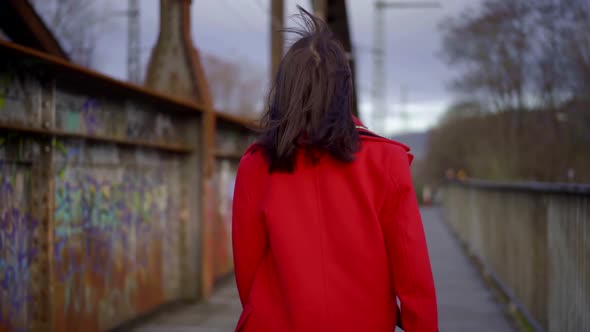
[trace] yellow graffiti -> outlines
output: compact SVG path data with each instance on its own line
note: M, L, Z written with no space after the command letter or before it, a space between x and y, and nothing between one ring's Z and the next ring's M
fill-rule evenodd
M102 192L103 196L108 199L110 198L110 187L105 186L104 188L103 186Z
M8 91L9 87L12 86L13 80L13 78L7 74L0 76L0 91L3 89L1 89L2 87L6 88L3 90ZM2 111L5 105L6 100L6 96L4 94L0 93L0 112Z

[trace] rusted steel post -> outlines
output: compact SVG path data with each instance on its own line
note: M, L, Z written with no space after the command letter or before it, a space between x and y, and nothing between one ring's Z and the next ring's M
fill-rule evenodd
M53 185L54 159L52 139L48 138L40 138L36 143L39 147L34 153L31 174L32 201L31 214L38 226L33 231L31 235L31 245L37 250L36 259L32 260L30 271L31 275L30 280L31 297L33 300L31 325L30 327L32 332L51 331L53 315L53 282L51 273L53 254L53 224L54 204ZM41 122L42 126L48 129L54 126L54 89L53 82L47 82L38 90L40 103L32 106L40 109Z
M187 288L187 293L204 296L209 294L213 285L212 260L212 225L213 219L208 210L214 208L213 177L214 160L215 114L209 90L201 64L199 53L193 46L190 31L190 14L191 0L160 0L160 14L161 28L157 43L152 52L146 79L146 86L198 103L202 109L200 137L195 137L194 141L200 141L201 149L189 164L194 164L186 168L184 174L189 177L200 169L200 181L192 187L190 183L184 183L185 197L183 220L184 230L181 236L183 240L183 272L182 285ZM195 188L201 188L199 203L186 201L192 195L187 195ZM195 204L201 209L194 209ZM195 262L200 262L198 267Z
M283 56L284 46L284 38L282 30L284 25L284 0L272 0L271 3L270 30L271 28L271 71L270 82L273 81L278 69L281 60Z
M314 13L314 15L321 19L325 21L326 20L327 12L327 1L329 0L311 0Z

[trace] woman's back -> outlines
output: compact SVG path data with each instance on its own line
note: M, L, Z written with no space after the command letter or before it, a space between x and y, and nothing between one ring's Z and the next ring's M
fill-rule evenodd
M290 173L270 173L261 149L251 148L240 164L236 188L236 204L234 212L236 220L250 220L252 224L240 222L234 224L234 250L236 257L236 272L239 287L249 289L243 296L245 310L238 331L286 331L353 331L390 332L394 330L397 320L396 295L407 305L403 306L404 325L407 331L436 331L436 303L422 226L411 184L408 149L397 143L383 139L363 136L361 148L353 163L343 163L325 154L312 162L303 149L298 152L294 171ZM240 200L240 192L249 198ZM391 280L397 281L395 289Z
M401 304L401 320L406 332L435 332L437 324L436 300L424 233L411 180L408 149L400 144L374 136L352 117L352 78L347 55L324 23L300 8L303 29L293 31L302 36L289 49L281 63L269 97L267 110L263 118L257 143L250 148L240 162L234 194L233 227L233 249L237 286L244 309L236 330L240 332L360 332L392 332L398 320L397 298Z

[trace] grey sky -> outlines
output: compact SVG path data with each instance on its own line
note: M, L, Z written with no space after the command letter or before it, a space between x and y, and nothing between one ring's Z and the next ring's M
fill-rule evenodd
M389 10L385 13L386 20L387 58L386 65L388 100L395 115L399 109L400 91L401 84L407 86L408 96L407 108L410 114L410 129L420 130L433 125L452 97L446 89L446 84L453 75L437 55L440 48L440 35L437 28L439 21L446 16L459 13L468 4L473 4L480 0L444 0L442 10L421 9ZM202 51L237 63L244 62L249 66L257 66L263 75L268 76L269 50L269 15L265 9L269 7L270 0L193 0L192 17L192 32L195 45ZM365 120L371 109L370 104L372 61L370 50L373 46L373 0L347 0L358 75L357 82L359 91L362 116ZM126 20L122 17L113 19L100 38L97 53L97 69L121 79L125 79L126 39ZM141 21L143 53L143 64L147 63L150 51L157 37L159 21L159 0L141 0ZM286 0L287 15L294 15L296 3L309 9L310 1ZM399 131L404 129L399 118L393 115L388 122L389 131ZM126 1L114 0L96 0L107 3L114 10L126 8Z

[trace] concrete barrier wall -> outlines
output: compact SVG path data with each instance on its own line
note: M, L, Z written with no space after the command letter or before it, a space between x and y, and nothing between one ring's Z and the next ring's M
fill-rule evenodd
M490 274L495 277L512 297L515 304L521 307L539 330L556 331L590 331L590 186L562 185L551 185L535 183L523 184L501 184L473 181L446 185L443 191L443 202L446 220L457 235L482 262Z
M218 190L211 193L201 193L201 112L197 106L108 79L95 74L3 49L0 55L0 331L106 331L172 301L198 299L203 266L202 251L207 242L219 243L216 273L225 275L232 270L229 232L231 196L237 163L250 133L241 123L225 118L219 120L218 125L228 132L225 149L218 157ZM212 207L219 216L215 222L219 230L205 239L201 231L200 197L206 194L218 196L219 206Z

